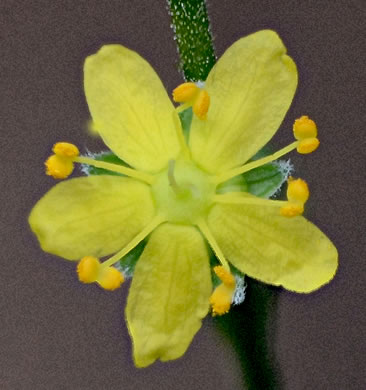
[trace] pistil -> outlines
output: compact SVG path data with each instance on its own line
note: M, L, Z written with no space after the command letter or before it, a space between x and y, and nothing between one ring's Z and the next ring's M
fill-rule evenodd
M188 196L191 192L189 188L178 185L174 175L175 163L177 162L174 160L170 160L168 164L168 178L169 184L172 189L178 197L181 197Z
M174 174L175 160L170 160L168 164L168 177L169 183L173 191L178 195L179 195L180 191L180 189L178 185L174 176Z

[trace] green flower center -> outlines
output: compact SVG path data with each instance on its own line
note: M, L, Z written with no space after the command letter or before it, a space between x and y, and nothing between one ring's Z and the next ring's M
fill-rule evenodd
M176 161L170 161L167 169L157 175L157 179L152 186L153 195L157 206L158 212L166 217L168 221L177 223L190 224L194 224L202 217L206 215L211 204L215 191L215 185L212 181L210 176L196 166L193 162L189 161L178 160Z

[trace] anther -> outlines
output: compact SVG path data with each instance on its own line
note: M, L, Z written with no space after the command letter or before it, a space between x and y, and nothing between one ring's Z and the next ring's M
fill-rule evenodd
M65 142L59 142L55 144L54 143L53 149L52 149L55 154L59 156L73 158L71 157L75 157L79 155L79 151L77 147L73 144Z
M107 267L103 266L97 258L92 256L84 256L80 261L77 266L77 272L79 280L83 283L91 283L96 282L103 288L111 291L119 288L124 281L124 277L122 273L115 268L110 266Z
M297 147L297 149L298 153L303 154L307 154L311 153L317 149L320 143L318 139L319 138L307 138L300 141Z
M213 269L215 273L223 283L224 284L229 287L231 287L235 286L235 278L225 267L221 266L215 266Z
M317 127L314 121L307 116L301 116L300 118L296 119L293 125L293 129L294 135L297 140L302 140L308 138L316 138L317 136Z
M287 217L294 217L303 214L304 208L303 204L291 203L289 202L288 204L282 207L281 206L280 213L281 215Z
M92 283L96 281L98 274L100 266L100 262L99 261L96 257L90 256L84 256L80 261L77 266L77 271L78 277L80 282L85 283Z
M230 308L232 301L233 295L235 291L236 283L235 277L231 273L229 270L222 266L216 266L213 270L222 282L218 287L216 287L210 298L210 303L212 307L212 316L222 315L228 312Z
M72 159L54 154L49 157L45 162L46 170L46 174L56 179L64 179L68 177L73 171L74 167Z
M54 154L49 157L45 162L46 170L46 174L56 179L64 179L68 177L72 173L74 168L73 161L79 154L78 148L74 145L70 143L64 142L59 142L53 145L53 150Z
M180 85L173 90L173 100L179 103L183 103L181 106L177 107L177 111L180 112L186 109L191 106L195 115L202 120L206 119L210 103L210 98L206 90L205 90L196 84L192 82L188 82Z
M107 290L112 291L120 287L121 285L124 281L124 277L122 273L115 268L110 266L111 267L101 267L100 272L96 281L103 288Z
M309 191L307 183L301 179L293 179L291 176L288 181L287 195L288 201L285 205L281 207L280 212L281 215L287 217L292 217L297 216L303 214L304 210L304 206L309 197Z
M173 100L176 102L181 103L185 103L191 101L195 98L198 93L200 89L199 88L195 83L191 82L187 82L187 83L180 84L179 86L174 89L172 94L173 96Z
M307 183L303 180L299 178L295 180L292 176L288 180L287 197L289 201L305 203L308 200L309 196L309 189Z
M317 137L317 127L314 121L307 116L303 116L294 121L293 127L294 137L299 141L297 148L298 153L303 154L308 154L316 150L319 145L319 141Z
M206 90L201 90L198 95L193 105L193 111L194 113L199 119L204 120L206 119L210 103L210 98Z

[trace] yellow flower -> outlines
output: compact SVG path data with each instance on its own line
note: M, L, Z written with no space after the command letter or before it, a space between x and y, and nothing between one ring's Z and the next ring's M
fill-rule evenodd
M85 93L95 128L109 148L131 166L124 167L75 155L62 156L66 165L84 163L122 173L126 177L106 175L76 178L57 184L36 204L28 219L44 250L70 260L85 259L78 265L79 279L84 282L96 282L115 288L124 280L114 273L112 281L101 279L105 268L110 267L149 235L149 240L135 268L126 310L128 326L133 342L135 364L140 367L149 365L157 359L164 361L178 358L185 352L212 304L214 314L223 314L230 307L235 281L231 275L228 261L242 272L256 279L297 292L310 292L329 282L337 269L337 250L322 232L300 215L309 194L304 181L289 182L288 201L277 201L257 198L247 193L216 193L216 187L235 176L273 160L298 147L308 133L273 155L244 164L271 139L280 125L292 101L297 84L296 67L277 34L268 30L255 33L234 43L214 66L205 83L204 89L209 97L210 106L206 116L194 116L187 145L183 135L179 117L160 80L149 64L133 51L118 45L106 45L85 61ZM223 283L213 292L206 240L212 248L223 267L214 270ZM109 255L113 256L100 264L98 258ZM314 140L314 131L309 133Z

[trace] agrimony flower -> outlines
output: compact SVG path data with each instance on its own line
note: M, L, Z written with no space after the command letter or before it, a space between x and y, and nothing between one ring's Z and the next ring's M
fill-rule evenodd
M56 184L35 206L28 220L44 250L69 260L80 261L78 267L79 279L85 283L96 282L108 289L113 289L122 283L123 277L110 270L111 266L149 235L149 240L135 268L126 309L126 316L134 347L134 358L137 366L146 366L158 359L164 361L178 358L185 352L212 304L213 314L224 314L229 308L236 285L228 262L242 272L256 279L297 292L310 292L330 281L337 268L337 251L327 237L301 215L309 195L306 182L292 179L288 183L288 201L263 200L246 193L222 191L229 179L269 162L296 148L300 153L316 150L317 134L308 122L293 125L296 141L270 156L246 163L255 153L271 139L281 123L292 101L297 84L296 67L277 34L272 31L261 31L235 42L214 66L205 83L205 115L194 115L187 144L184 138L178 114L158 77L149 64L133 51L118 45L106 45L85 61L85 93L93 121L93 125L109 148L130 166L120 166L64 152L65 147L55 146L55 157L46 163L49 174L57 167L56 178L66 177L75 163L89 164L123 174L123 177L105 175L76 178ZM221 264L215 271L222 283L213 291L208 254L206 243L210 245ZM195 104L200 93L190 84L181 103ZM111 255L109 259L101 263L99 258Z

